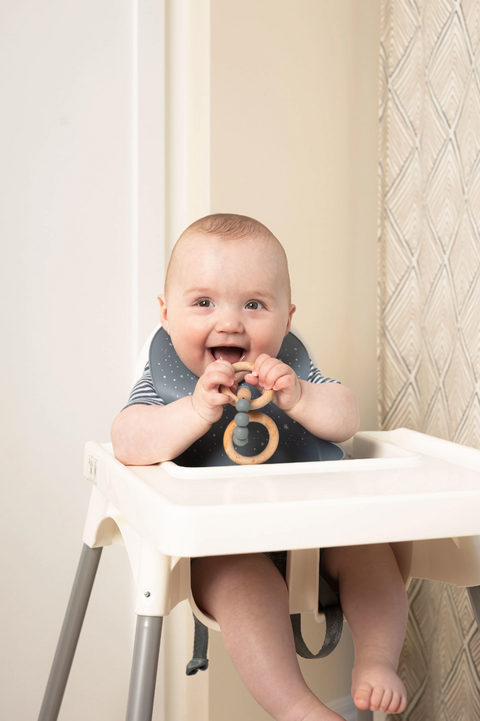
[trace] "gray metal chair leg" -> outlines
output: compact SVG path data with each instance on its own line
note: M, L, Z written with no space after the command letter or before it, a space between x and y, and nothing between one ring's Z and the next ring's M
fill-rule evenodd
M370 710L361 710L357 709L357 721L373 721L373 712Z
M56 721L59 712L82 626L99 562L103 548L93 549L84 544L78 567L58 643L39 716L38 721Z
M163 617L138 616L137 621L129 692L126 721L151 721L152 717L158 661L160 646Z
M477 622L477 625L480 629L480 586L471 587L467 588L470 600L473 610L475 618Z

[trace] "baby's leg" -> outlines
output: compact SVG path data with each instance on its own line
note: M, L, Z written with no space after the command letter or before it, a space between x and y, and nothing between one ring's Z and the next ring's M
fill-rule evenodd
M324 706L310 690L302 677L296 655L289 614L287 589L283 578L271 560L261 553L235 556L199 558L192 564L192 590L197 605L218 621L221 628L225 646L243 682L256 701L277 721L342 721L341 717Z
M390 713L401 713L406 707L406 689L396 673L400 654L405 636L408 610L405 588L393 551L388 544L326 549L322 551L322 574L326 579L338 584L343 611L351 628L355 649L355 664L352 676L352 696L358 709L379 710Z

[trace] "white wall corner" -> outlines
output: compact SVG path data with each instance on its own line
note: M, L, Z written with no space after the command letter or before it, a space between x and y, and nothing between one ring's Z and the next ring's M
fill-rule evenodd
M210 59L211 55L210 26L210 0L166 0L166 124L165 137L166 199L165 218L167 259L174 244L183 230L192 222L210 212Z
M134 336L133 350L135 362L144 341L159 319L159 310L156 298L163 288L165 249L165 86L165 0L135 0L132 4L132 87L133 103L132 186L132 253Z
M164 220L165 234L165 262L179 236L190 223L210 212L210 0L165 0L165 197ZM166 704L162 710L168 721L209 721L209 672L198 673L193 677L186 677L185 665L191 659L193 622L189 605L185 603L177 607L166 621L166 629L176 638L170 642L165 637L160 686L164 689Z

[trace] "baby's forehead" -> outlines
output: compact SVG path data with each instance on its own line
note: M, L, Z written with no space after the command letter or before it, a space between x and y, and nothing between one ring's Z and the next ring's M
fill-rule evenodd
M239 273L249 276L253 268L257 271L254 275L263 277L265 281L277 283L279 287L285 285L289 293L288 263L282 245L274 238L249 236L228 238L196 231L181 237L174 248L167 273L166 288L174 283L178 290L189 282L186 276L198 273L200 275L206 273L212 281L211 273L226 271L228 266L228 273L235 276Z

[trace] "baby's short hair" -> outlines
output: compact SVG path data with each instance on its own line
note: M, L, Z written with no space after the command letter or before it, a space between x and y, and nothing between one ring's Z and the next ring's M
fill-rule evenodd
M189 226L180 237L181 238L197 233L204 233L218 236L224 239L264 238L273 240L279 243L277 239L269 229L259 221L247 216L235 214L218 213L206 216L196 221Z
M260 222L250 217L237 214L217 213L200 218L187 227L178 240L173 249L165 277L165 293L168 293L168 287L169 279L174 270L176 249L180 246L182 241L196 235L215 236L227 241L232 240L252 239L260 242L271 243L276 246L283 257L288 292L290 295L290 282L288 272L288 262L284 248L272 232Z

